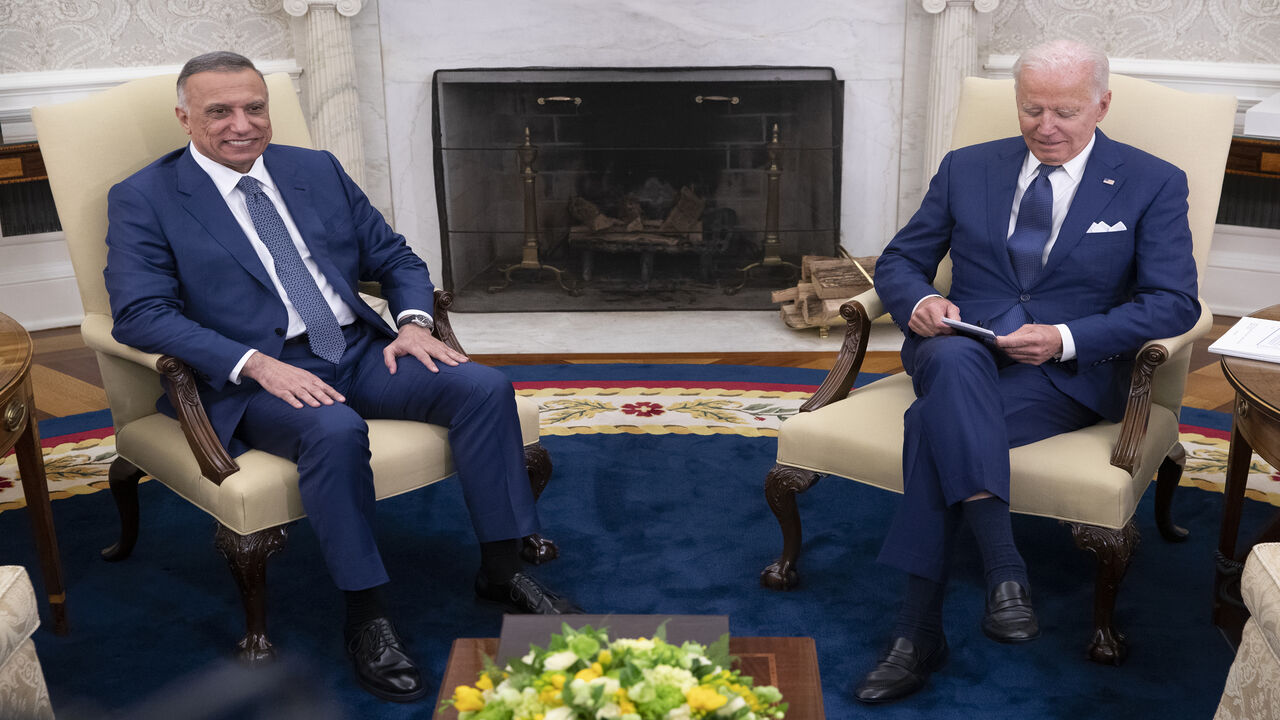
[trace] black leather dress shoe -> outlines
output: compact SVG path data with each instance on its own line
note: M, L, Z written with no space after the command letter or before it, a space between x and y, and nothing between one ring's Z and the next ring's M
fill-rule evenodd
M1007 643L1018 643L1036 639L1040 634L1040 630L1035 612L1031 604L1027 590L1015 581L1006 581L999 584L991 590L986 603L986 613L982 621L983 632L990 638L998 642Z
M905 697L921 689L925 684L930 674L944 665L949 655L949 648L944 637L937 647L924 654L909 639L899 637L894 639L878 664L864 677L855 690L855 699L870 704L891 702Z
M555 615L560 614L582 614L582 610L569 600L548 589L531 576L523 572L516 572L506 582L498 584L490 583L483 573L478 574L475 583L475 593L480 598L502 603L518 613Z
M357 681L362 688L379 698L395 702L411 702L424 696L427 690L417 666L407 653L391 622L386 617L378 617L346 632L346 650L353 664Z

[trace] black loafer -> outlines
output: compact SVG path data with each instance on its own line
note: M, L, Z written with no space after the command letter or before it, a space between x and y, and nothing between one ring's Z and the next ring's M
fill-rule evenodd
M982 630L990 639L1004 643L1018 643L1032 640L1040 636L1040 630L1035 612L1031 604L1027 590L1016 581L1006 581L999 584L991 590L986 603L986 613L982 621Z
M563 614L581 614L582 610L569 600L551 591L531 576L523 572L516 572L505 582L498 584L490 583L483 573L478 574L474 586L476 595L483 599L503 603L517 613L554 615Z
M379 617L365 623L346 633L346 651L353 664L357 681L362 688L379 698L395 702L411 702L424 696L427 690L417 666L407 653L391 622L386 617Z
M878 664L864 677L855 690L855 698L863 703L874 704L891 702L908 696L922 688L931 673L944 665L949 655L949 648L944 637L937 647L924 654L908 639L899 637L894 639Z

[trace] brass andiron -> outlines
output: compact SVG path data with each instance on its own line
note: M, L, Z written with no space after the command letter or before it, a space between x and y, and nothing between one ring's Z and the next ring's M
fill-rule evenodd
M800 267L791 262L783 260L780 254L779 227L779 202L780 181L782 173L777 159L781 148L778 125L774 123L772 130L772 138L768 145L768 183L763 256L760 261L746 266L740 269L743 275L742 280L738 285L724 288L724 293L730 295L735 294L743 288L750 278L752 271L758 268L790 267L789 278L799 275Z
M569 273L552 266L541 263L539 259L538 230L536 203L536 174L533 168L533 164L537 156L537 147L531 144L529 127L524 128L525 141L517 150L520 163L523 188L524 212L524 239L521 262L498 268L505 278L500 285L490 286L487 290L492 293L500 292L510 285L512 273L519 270L550 271L561 288L571 295L576 295L581 292L566 285L561 276Z

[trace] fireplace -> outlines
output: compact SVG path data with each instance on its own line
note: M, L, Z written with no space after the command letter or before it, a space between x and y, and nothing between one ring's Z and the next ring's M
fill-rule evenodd
M838 245L843 84L829 68L741 67L729 68L556 69L552 68L439 70L433 80L433 122L437 200L440 218L443 286L453 292L458 311L773 309L769 292L794 283L796 268L804 255L834 256Z

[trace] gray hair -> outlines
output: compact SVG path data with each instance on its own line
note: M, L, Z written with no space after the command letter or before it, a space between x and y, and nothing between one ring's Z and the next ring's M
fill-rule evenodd
M1105 54L1093 47L1073 40L1059 39L1041 43L1025 51L1017 60L1012 69L1016 92L1018 88L1022 72L1029 69L1059 73L1078 71L1084 66L1089 70L1094 101L1099 101L1109 88L1109 60Z
M238 72L246 69L253 70L262 79L262 74L247 57L229 51L214 51L197 56L187 61L181 70L177 79L177 103L180 108L187 110L185 87L187 79L194 74L205 72Z

